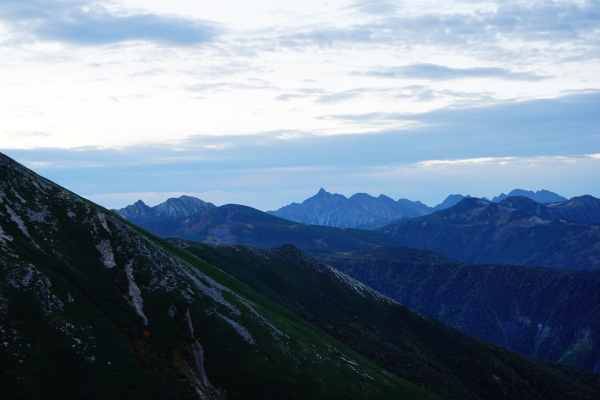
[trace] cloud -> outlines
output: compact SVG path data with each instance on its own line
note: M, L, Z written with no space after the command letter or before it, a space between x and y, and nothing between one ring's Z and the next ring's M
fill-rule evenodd
M2 0L0 4L0 20L12 27L13 32L24 38L49 41L56 41L80 45L100 45L132 41L148 41L165 44L184 46L201 44L213 40L219 31L215 25L206 21L200 21L174 16L140 13L117 14L93 1L85 0Z
M358 89L353 89L340 92L322 95L317 98L316 102L321 103L336 103L354 98L359 96L370 91L369 89L357 88Z
M488 136L499 135L507 139L514 140L513 145L530 139L540 141L539 146L551 144L559 150L560 146L574 146L579 148L574 153L590 152L578 147L571 139L582 140L589 145L600 146L600 135L596 129L600 124L600 91L593 91L588 93L574 94L553 99L538 99L526 101L512 101L502 102L482 107L471 106L467 107L443 108L427 112L411 114L405 113L389 113L379 112L359 114L345 114L324 116L321 118L331 118L351 122L365 123L369 121L386 122L392 124L396 121L404 122L409 121L419 124L421 132L445 132L446 136L457 137Z
M472 8L468 11L444 12L408 12L390 15L387 2L365 1L355 3L354 7L366 14L380 14L380 19L363 23L356 23L343 27L308 28L299 32L292 32L279 36L279 44L285 46L315 45L324 46L331 46L337 43L364 43L403 44L410 46L421 44L431 45L464 46L474 48L482 44L501 44L507 40L527 42L544 42L553 44L581 42L592 37L597 38L600 25L600 0L589 0L581 2L551 1L524 3L501 3L495 10ZM589 48L581 48L577 51L594 51Z
M385 0L360 0L356 1L349 6L345 7L346 9L355 10L360 13L374 15L389 15L393 13L398 10L398 3L396 2Z
M381 68L362 73L364 75L385 78L406 78L436 80L447 80L471 78L495 78L513 80L528 80L528 81L545 79L546 77L524 72L513 72L503 68L487 67L465 68L453 68L445 66L433 64L413 64L405 66Z

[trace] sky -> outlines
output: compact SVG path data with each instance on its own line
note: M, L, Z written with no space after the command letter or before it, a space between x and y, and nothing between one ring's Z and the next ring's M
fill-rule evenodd
M236 202L267 211L312 196L321 188L348 196L358 192L417 200L433 206L452 193L492 197L516 188L554 191L566 197L588 194L600 196L600 1L387 1L383 0L333 1L149 0L0 0L0 151L68 189L109 208L120 208L141 199L151 206L185 193L219 205Z

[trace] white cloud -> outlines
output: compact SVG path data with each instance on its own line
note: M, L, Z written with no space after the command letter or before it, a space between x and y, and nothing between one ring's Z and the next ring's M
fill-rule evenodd
M357 170L403 163L413 170L444 169L473 173L468 167L507 171L522 179L512 159L544 155L598 153L600 34L599 1L507 2L346 0L288 2L227 0L218 2L144 0L68 1L9 0L0 2L0 121L0 145L4 150L32 149L31 165L53 173L64 183L77 182L86 194L122 192L117 183L105 177L113 164L136 170L126 176L154 176L156 188L139 186L132 192L211 192L226 188L229 194L242 179L270 190L287 181L303 186L307 195L313 182L349 190L353 186L335 179L350 179ZM186 169L214 171L208 189L175 187L164 182L170 180L182 186L187 181L167 177L168 173L186 174ZM92 167L99 186L96 192L79 181L84 166ZM316 167L327 173L303 172L275 168ZM89 157L73 157L75 149ZM287 193L301 193L288 184ZM360 184L371 187L367 178Z

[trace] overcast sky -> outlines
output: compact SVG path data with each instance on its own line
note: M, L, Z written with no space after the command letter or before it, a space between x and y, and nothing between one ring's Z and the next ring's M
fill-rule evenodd
M348 195L358 192L419 200L433 206L452 193L491 197L515 188L551 190L568 197L585 194L600 195L600 1L359 1L125 0L103 1L72 0L0 0L0 151L71 190L110 208L120 208L142 198L149 206L185 193L216 204L241 203L265 210L304 200L321 189Z

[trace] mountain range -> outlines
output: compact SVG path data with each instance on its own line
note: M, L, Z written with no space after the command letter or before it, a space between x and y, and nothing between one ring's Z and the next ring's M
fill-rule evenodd
M201 245L190 241L168 242L47 180L0 153L0 338L0 383L4 398L110 399L121 398L202 399L347 399L432 399L436 398L465 399L584 399L600 397L600 377L595 374L520 356L503 348L476 340L406 307L289 245L269 250Z
M543 205L525 197L507 197L498 204L475 198L465 198L453 207L424 216L379 228L378 231L386 234L407 246L434 251L459 261L482 264L486 263L509 264L528 266L540 266L558 269L589 270L600 268L600 227L596 224L600 210L600 201L590 196L584 196L559 203Z
M215 208L214 204L199 199L194 197L184 195L178 198L171 198L164 202L156 206L152 207L147 206L142 200L139 200L132 205L129 205L124 208L111 210L137 225L154 233L160 235L168 234L179 226L187 217Z
M261 248L272 248L288 243L304 249L321 249L333 252L356 251L366 247L403 245L434 251L457 260L470 263L493 263L548 267L558 269L600 269L600 249L597 244L600 239L600 199L587 195L560 202L541 204L525 197L508 197L498 203L470 197L448 196L451 201L459 200L458 204L423 216L402 220L370 230L332 227L293 222L246 206L230 204L218 207L194 198L169 199L166 203L151 208L140 202L115 212L158 236L183 238L205 243L230 245L243 244ZM169 203L178 205L178 213L173 216L159 212ZM328 194L322 189L319 196L331 199L338 199L343 196Z
M300 203L293 203L274 211L266 211L270 214L296 222L319 225L338 227L372 229L393 222L422 216L454 206L464 198L472 198L468 195L454 194L450 195L441 203L434 207L430 207L418 201L412 201L405 199L394 200L384 195L374 197L364 193L357 193L348 198L339 194L332 194L321 188L317 194ZM555 193L545 190L535 192L518 189L514 189L507 195L503 193L493 198L492 202L498 202L509 196L523 196L540 203L565 201L567 199Z

